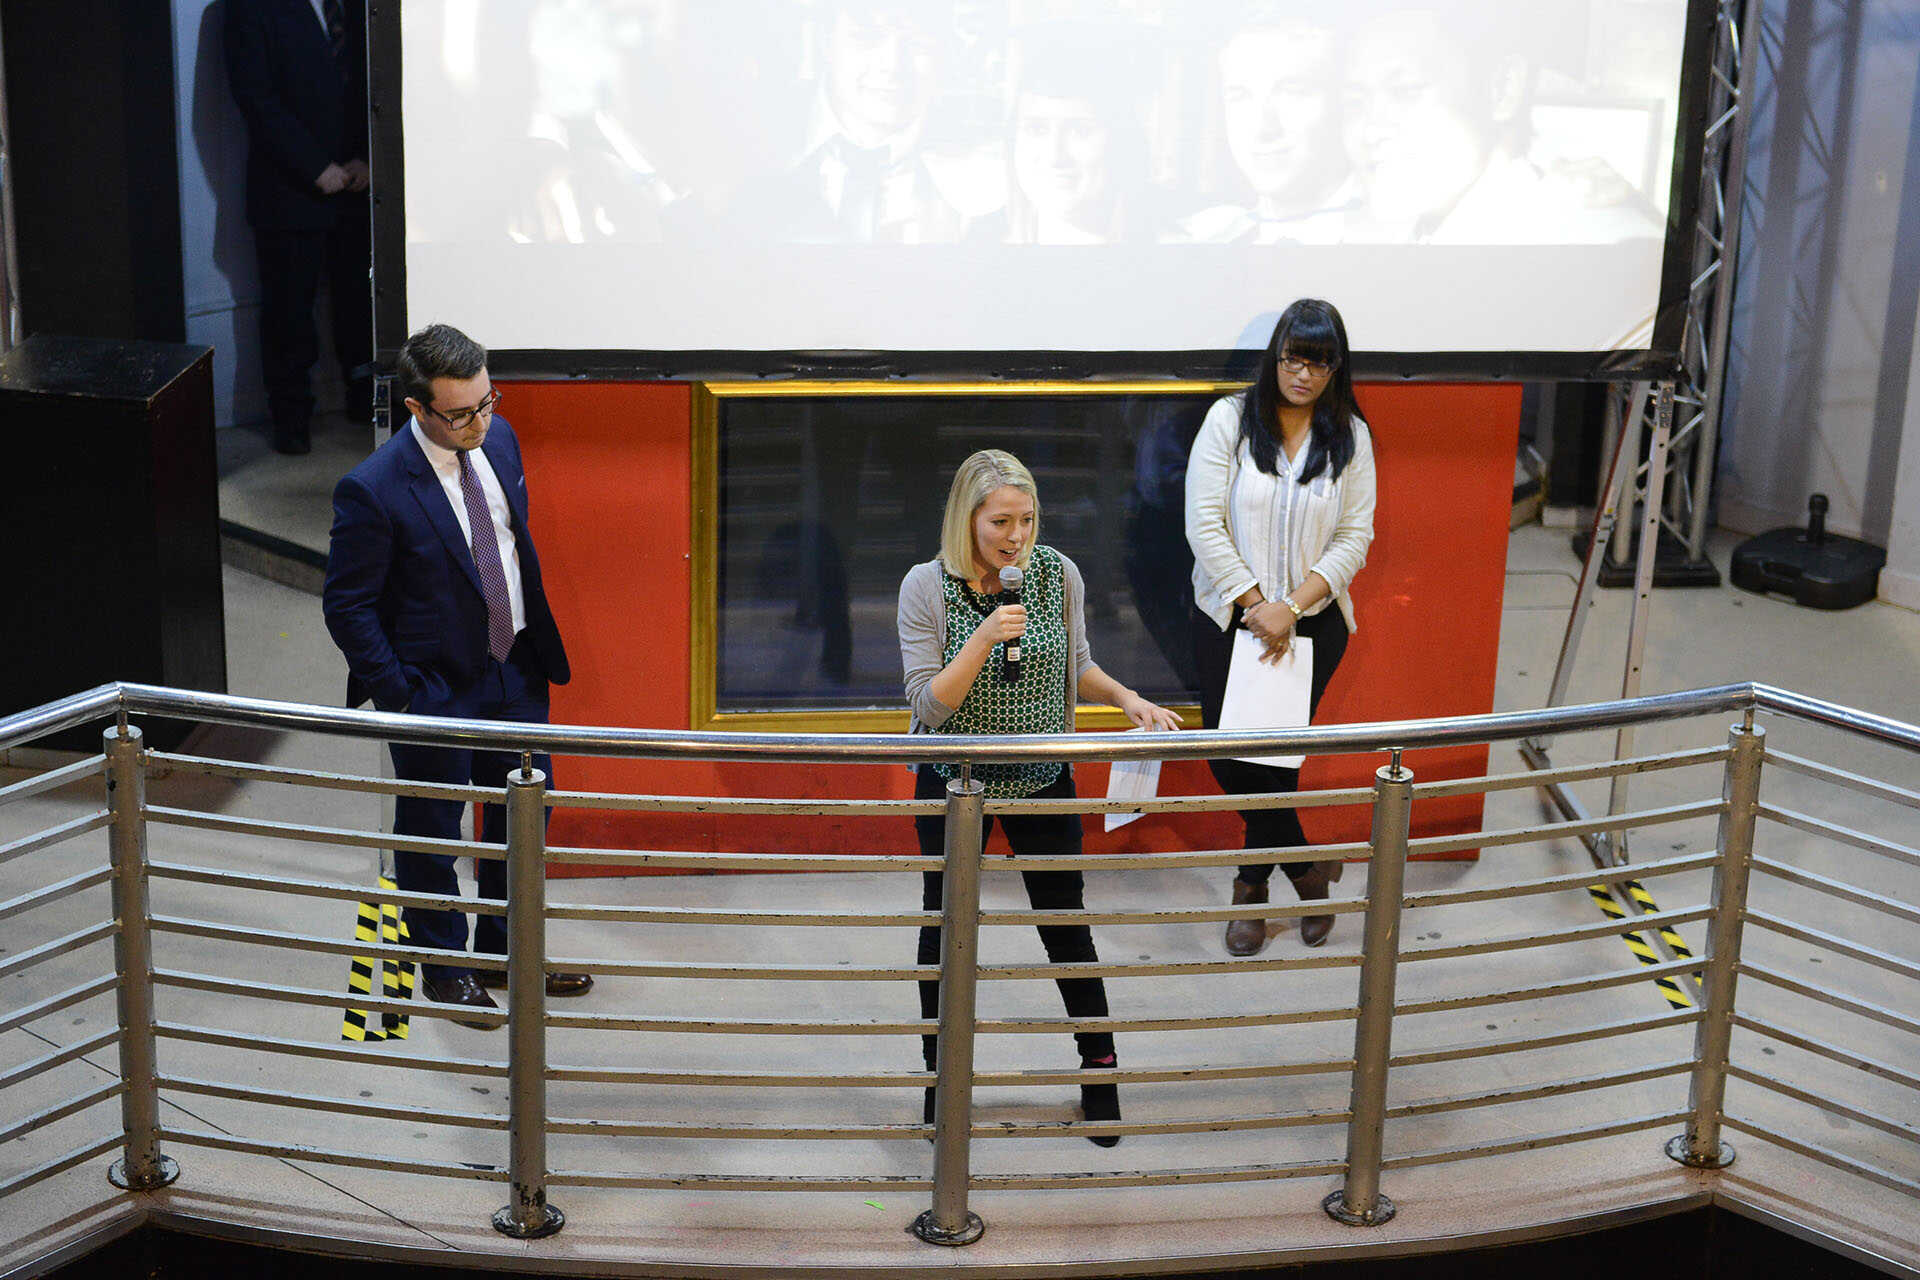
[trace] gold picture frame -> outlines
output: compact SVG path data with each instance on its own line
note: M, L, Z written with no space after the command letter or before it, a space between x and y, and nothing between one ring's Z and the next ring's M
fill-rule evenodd
M1161 380L932 382L808 380L778 381L708 381L693 383L691 423L691 570L689 727L695 730L786 732L906 732L910 721L905 706L800 710L722 712L718 707L719 517L719 436L721 407L726 400L792 397L1027 397L1227 394L1245 389L1244 381ZM1076 709L1075 726L1083 730L1123 730L1132 726L1117 708L1083 705ZM1199 708L1190 704L1173 707L1193 726L1200 724Z

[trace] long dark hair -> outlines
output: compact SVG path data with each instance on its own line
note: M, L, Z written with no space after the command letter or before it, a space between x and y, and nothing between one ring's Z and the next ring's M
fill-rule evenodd
M1244 395L1240 431L1258 469L1268 474L1278 474L1278 411L1284 400L1279 390L1278 367L1281 350L1299 358L1329 362L1335 369L1313 409L1309 441L1297 476L1300 483L1308 483L1324 470L1336 481L1356 451L1352 420L1364 421L1353 392L1349 343L1341 315L1331 303L1320 299L1300 299L1284 310L1260 359L1254 383Z

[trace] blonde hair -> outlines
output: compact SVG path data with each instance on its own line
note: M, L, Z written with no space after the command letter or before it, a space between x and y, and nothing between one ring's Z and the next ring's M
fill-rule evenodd
M950 575L970 581L977 575L973 518L978 509L995 490L1011 486L1034 500L1034 522L1031 535L1023 545L1017 561L1024 570L1039 539L1040 505L1033 476L1019 460L1003 450L991 449L976 451L957 468L948 496L942 526L940 558L943 567Z

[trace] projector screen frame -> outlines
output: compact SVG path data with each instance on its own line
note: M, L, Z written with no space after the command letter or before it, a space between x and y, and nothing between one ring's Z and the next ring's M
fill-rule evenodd
M646 381L827 380L927 380L965 382L1142 379L1245 381L1259 352L1241 349L1158 351L953 350L578 350L490 349L489 372L498 377L522 380ZM1353 370L1361 378L1464 382L1515 381L1658 381L1680 376L1695 264L1718 0L1688 0L1659 295L1648 348L1589 352L1511 351L1354 351ZM375 346L377 362L389 369L412 323L408 313L404 121L402 107L402 0L370 0L368 24Z

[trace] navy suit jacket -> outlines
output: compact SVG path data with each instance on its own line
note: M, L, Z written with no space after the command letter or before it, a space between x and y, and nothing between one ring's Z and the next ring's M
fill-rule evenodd
M487 614L473 557L448 497L407 423L337 484L333 500L333 520L322 604L326 626L349 663L348 706L369 698L382 710L425 709L481 679L489 659ZM517 440L505 418L494 417L482 449L507 498L519 556L526 617L524 636L549 682L562 685L570 679L568 659L544 591L539 562L528 527L526 479Z
M248 126L247 215L254 227L296 230L331 230L347 202L367 202L366 192L323 195L313 184L329 164L368 158L365 0L346 0L347 74L343 77L332 56L328 37L310 0L226 0L225 51L230 88Z

